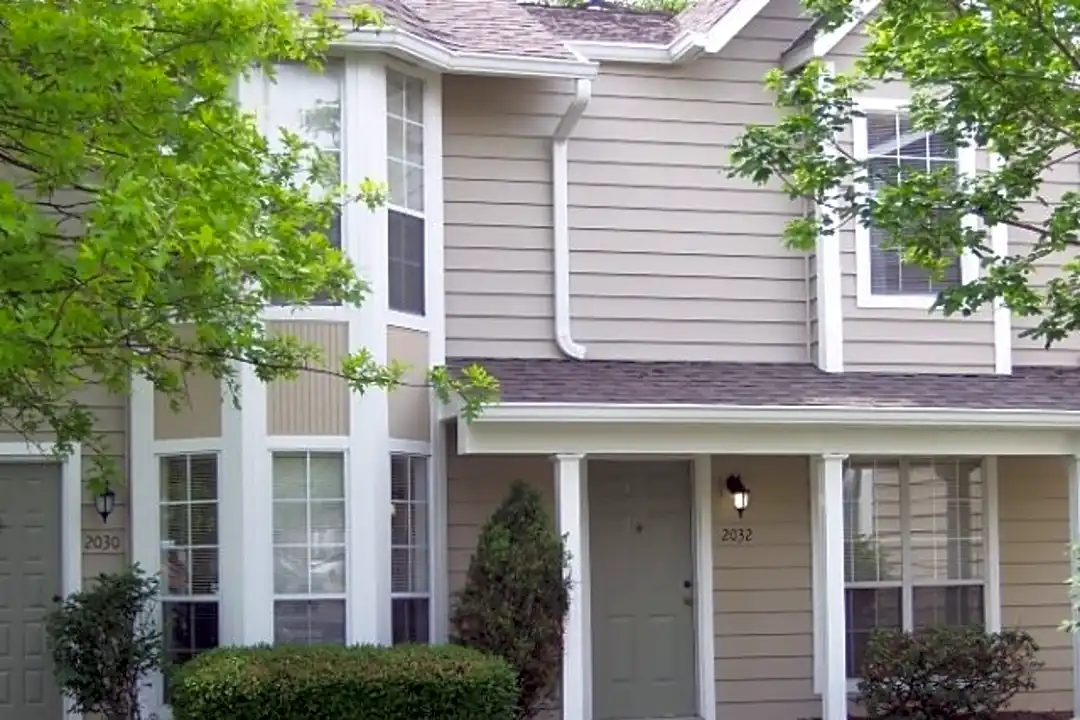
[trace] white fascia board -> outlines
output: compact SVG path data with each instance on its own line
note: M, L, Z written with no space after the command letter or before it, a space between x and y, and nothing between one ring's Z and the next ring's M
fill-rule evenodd
M380 51L412 61L421 63L441 72L477 75L490 75L520 77L547 77L592 78L597 75L598 65L584 57L580 60L565 60L542 58L516 57L474 53L452 53L437 45L397 28L362 28L349 33L332 44L334 49Z
M572 49L588 59L595 61L636 63L665 65L673 62L672 45L661 45L642 43L595 41L574 41L567 43Z
M882 0L864 0L852 18L838 27L828 32L819 32L806 36L783 53L781 57L781 68L786 72L795 71L813 59L823 57L829 53L846 37L868 18L877 8Z
M897 427L1015 428L1080 429L1080 412L1000 409L940 408L871 408L844 406L760 406L616 404L536 403L507 403L486 408L473 424L506 423L599 423L655 424L676 423L760 425L815 425Z

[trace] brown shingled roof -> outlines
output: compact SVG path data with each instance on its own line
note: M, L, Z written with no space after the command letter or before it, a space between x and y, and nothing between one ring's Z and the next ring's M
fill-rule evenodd
M476 361L501 381L501 402L512 403L707 404L739 406L777 406L893 408L954 408L992 410L1080 411L1080 367L1016 367L1011 375L975 374L910 374L870 372L826 373L806 364L778 364L683 362L581 361L574 360L454 358L448 362L457 368Z
M680 28L671 14L617 9L568 8L524 4L524 8L554 34L561 38L572 41L626 42L667 45L677 37Z

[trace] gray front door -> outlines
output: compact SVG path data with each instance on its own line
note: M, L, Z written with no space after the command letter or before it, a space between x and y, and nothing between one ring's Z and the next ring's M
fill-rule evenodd
M46 640L44 617L55 605L52 598L61 593L61 483L59 465L43 463L0 463L0 495L4 498L0 508L0 718L15 720L59 720L62 715L62 703L55 683Z
M692 601L693 565L691 537L691 476L688 462L618 462L590 461L588 475L593 654L594 720L623 720L696 717L695 680L695 638Z

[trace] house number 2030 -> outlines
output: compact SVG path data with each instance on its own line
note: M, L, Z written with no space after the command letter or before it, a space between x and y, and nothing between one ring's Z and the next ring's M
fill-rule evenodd
M731 544L744 544L752 542L754 533L752 528L742 527L736 528L721 528L721 542Z

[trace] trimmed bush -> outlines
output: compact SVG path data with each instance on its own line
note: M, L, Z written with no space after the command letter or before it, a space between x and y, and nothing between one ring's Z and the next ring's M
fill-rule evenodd
M194 658L177 671L172 699L174 720L512 720L516 703L515 672L503 661L462 647L407 645L394 647L290 646L216 649Z
M569 608L568 556L561 537L557 534L536 490L519 481L514 483L506 500L493 514L481 532L476 552L472 558L464 588L458 597L451 620L456 642L503 658L516 670L520 692L516 717L533 718L540 713L558 685L562 661L564 622Z
M870 719L913 718L919 720L938 720L958 717L989 718L1006 708L1018 692L1035 689L1035 672L1042 664L1036 660L1037 645L1028 633L1021 631L987 633L979 628L940 627L913 632L885 631L876 633L870 641L858 688L859 701Z

